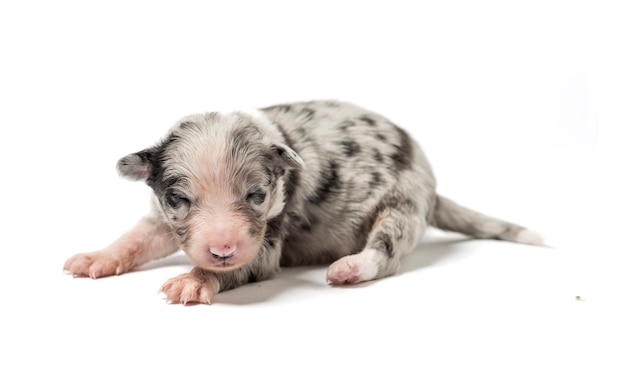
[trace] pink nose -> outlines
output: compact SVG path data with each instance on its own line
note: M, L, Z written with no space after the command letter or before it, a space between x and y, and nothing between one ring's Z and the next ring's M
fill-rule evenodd
M216 259L223 260L230 258L234 255L237 248L237 244L225 244L227 245L210 246L209 251L212 257Z

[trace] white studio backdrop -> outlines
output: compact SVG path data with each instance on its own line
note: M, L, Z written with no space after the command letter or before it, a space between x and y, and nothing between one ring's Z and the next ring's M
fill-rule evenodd
M599 184L599 124L619 120L621 54L620 11L607 2L559 1L318 1L314 2L274 1L126 1L122 2L29 1L0 3L0 120L3 130L1 187L4 198L5 257L2 261L3 303L11 312L3 324L13 340L12 357L26 367L44 360L26 357L33 348L53 363L75 370L86 364L95 369L116 364L115 358L101 358L98 349L114 349L130 357L136 367L159 365L157 354L167 354L165 364L191 367L198 361L189 356L170 357L164 344L170 339L195 334L191 345L172 344L177 355L203 350L202 340L213 353L218 345L200 335L208 327L230 343L229 356L214 365L224 366L235 357L242 366L265 356L256 350L253 357L233 354L239 342L238 332L224 332L228 323L245 324L242 337L259 339L246 331L272 332L284 349L295 346L284 337L296 337L315 354L318 344L335 344L334 328L324 328L325 314L337 326L334 304L353 314L368 303L364 316L391 311L387 304L400 297L409 308L413 302L387 282L354 290L324 292L307 302L305 287L249 305L176 308L152 299L163 280L159 268L107 281L76 283L60 273L63 261L73 253L100 249L117 237L147 210L150 192L147 186L120 180L115 171L116 159L154 144L178 118L188 114L227 107L257 107L290 101L320 99L347 100L381 113L410 132L424 148L438 178L440 192L468 206L541 230L558 253L541 264L563 280L546 282L546 287L562 287L562 297L586 296L590 309L597 302L618 303L603 317L612 324L600 331L587 320L597 313L584 308L581 338L546 336L541 344L558 341L558 350L542 349L519 364L533 367L542 358L547 369L576 363L567 354L585 354L585 366L597 359L586 352L590 338L614 332L622 324L618 318L621 256L612 237L601 241L600 196L616 201L619 187ZM484 361L479 345L470 343L470 329L507 335L488 320L480 303L470 303L471 315L488 322L484 331L471 317L440 328L403 311L391 321L397 328L390 332L374 320L370 336L398 336L413 321L422 321L412 336L422 351L415 360L408 344L392 363L407 369L460 367L464 358L477 365ZM526 325L508 321L507 312L495 316L522 333L510 344L475 336L487 346L517 360L536 328L545 328L538 301L522 305L532 313ZM443 321L437 308L456 302L448 298L437 304L437 290L455 290L453 275L419 291L431 303L420 303L416 314ZM98 335L136 330L137 342L123 335L115 346ZM484 260L484 268L515 259L498 253L476 257ZM347 320L345 331L364 336L370 332L365 323ZM613 343L602 346L603 365L613 366ZM348 352L358 353L361 340L346 339L343 345ZM457 342L447 343L454 326L467 330ZM84 323L100 332L84 334L92 343L81 342ZM607 136L612 150L621 148L618 134ZM621 162L611 151L609 170L619 169ZM306 272L315 280L323 280L323 269ZM389 360L374 352L375 364L383 367ZM486 366L510 370L497 358ZM217 315L235 322L205 322ZM397 287L403 286L410 274L398 277ZM578 319L579 309L561 317ZM310 333L295 335L299 323ZM429 351L429 338L442 347ZM68 351L74 347L83 353L73 358ZM328 332L326 342L312 337ZM354 365L368 365L364 355ZM521 308L510 315L523 319ZM366 295L376 292L381 302ZM308 366L322 367L321 359ZM302 323L302 316L317 319ZM267 315L260 326L255 320ZM561 313L551 308L554 319Z

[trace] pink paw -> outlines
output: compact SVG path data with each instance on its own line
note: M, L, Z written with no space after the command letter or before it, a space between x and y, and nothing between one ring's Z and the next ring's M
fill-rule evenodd
M329 268L327 274L327 280L330 284L335 285L355 284L362 281L362 280L359 274L360 270L358 264L350 259L346 259L347 257L339 260L333 263Z
M181 304L185 305L194 303L211 304L212 297L217 293L219 287L216 279L211 277L203 278L199 277L192 273L186 273L170 279L161 287L160 291L166 295L167 302L173 304Z
M77 254L68 259L64 265L64 270L76 277L90 277L94 279L106 276L117 275L127 272L129 270L124 267L121 260L109 254L98 252L94 252L92 253L85 253Z

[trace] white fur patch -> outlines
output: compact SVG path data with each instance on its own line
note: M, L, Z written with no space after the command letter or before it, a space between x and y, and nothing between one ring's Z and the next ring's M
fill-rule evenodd
M276 189L276 198L272 200L272 204L268 212L267 217L268 220L273 218L277 216L281 213L284 208L285 204L284 195L284 182L282 179L278 179Z

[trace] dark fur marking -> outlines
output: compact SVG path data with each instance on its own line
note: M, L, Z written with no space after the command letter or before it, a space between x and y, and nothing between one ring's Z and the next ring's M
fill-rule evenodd
M236 205L236 210L239 214L243 216L249 226L248 231L249 235L254 238L259 237L263 234L266 226L266 224L261 214L247 203L243 202Z
M412 164L413 154L413 146L411 140L409 136L403 129L397 128L398 133L400 138L400 145L394 145L396 151L391 157L395 166L397 171L402 171L406 170L410 168Z
M288 204L295 194L300 182L300 175L298 169L292 169L287 173L286 178L284 184L285 202Z
M374 150L374 155L373 157L375 161L379 163L383 163L384 162L384 158L380 151L377 149Z
M268 180L268 185L272 187L274 187L276 184L276 179L278 175L268 166L266 165L263 166L263 171Z
M355 234L359 241L359 245L364 246L374 224L382 212L389 209L394 209L398 210L405 209L408 213L415 214L417 206L413 200L406 198L399 198L394 195L387 195L381 199L381 200L362 220L360 226L356 229Z
M297 222L301 221L302 217L301 219L300 215L295 212L291 211L289 212L287 212L287 216L294 221Z
M315 113L315 110L309 108L305 108L301 110L300 116L304 118L305 121L309 121L310 120L314 117Z
M158 199L163 202L166 190L169 187L177 181L175 177L164 178L165 169L163 167L163 163L165 160L165 155L167 148L173 145L179 138L176 134L172 133L157 145L151 148L138 153L136 154L145 162L149 162L151 165L151 173L146 180L146 182L153 190Z
M345 139L339 143L342 147L343 152L346 156L351 157L357 154L361 151L361 148L359 144L353 140L349 139Z
M373 172L371 181L369 183L370 188L375 188L381 185L385 184L385 183L380 172Z
M275 105L264 108L263 110L279 110L282 112L288 112L291 110L292 106L288 104L284 104L280 105Z
M275 218L267 222L267 225L265 233L265 240L269 246L267 247L275 248L277 243L276 244L276 239L281 239L284 232L282 227L284 218L284 212Z
M295 227L307 232L311 232L313 228L313 221L310 222L296 213L294 212L288 212L287 215L289 218L291 222Z
M414 201L408 198L399 198L395 196L388 196L383 198L377 207L378 210L382 211L385 209L395 209L399 210L403 209L411 213L414 213L417 207Z
M194 127L195 127L199 126L195 123L186 121L188 122L183 122L179 124L178 129L179 130L189 130Z
M258 278L255 271L252 268L249 272L248 279L248 283L253 283L258 281Z
M336 162L331 162L328 170L321 176L324 180L322 184L318 188L313 196L311 196L308 200L311 204L318 205L328 200L330 196L340 188L342 184L338 172L338 166Z
M350 120L345 120L340 123L339 124L339 129L344 130L344 131L351 127L355 126L356 124L354 121Z
M376 121L370 117L366 115L363 115L359 117L360 120L364 122L369 126L376 126Z
M388 141L387 140L387 137L385 135L378 133L377 135L376 133L376 138L381 141L384 142Z
M375 237L374 247L381 250L385 252L390 259L394 257L394 248L392 240L389 234L382 232L378 232Z

